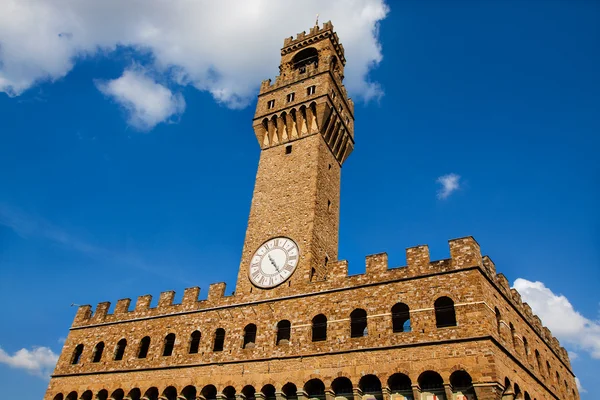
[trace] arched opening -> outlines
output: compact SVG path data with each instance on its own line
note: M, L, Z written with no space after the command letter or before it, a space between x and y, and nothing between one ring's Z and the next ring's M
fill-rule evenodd
M255 400L255 388L249 384L242 389L242 394L245 396L246 400Z
M78 396L77 392L73 391L67 395L66 400L78 400Z
M345 397L349 400L353 400L353 385L350 379L346 377L339 377L334 379L331 385L331 389L332 389L336 397Z
M325 341L327 338L327 319L324 314L319 314L312 319L312 342Z
M87 390L81 395L80 400L92 400L93 394L91 390Z
M144 398L148 400L158 400L158 397L159 393L157 388L156 387L152 387L147 390L146 391L143 397Z
M388 386L392 394L402 394L405 398L407 394L412 396L412 383L410 379L407 375L400 373L392 374L388 380Z
M261 391L264 396L266 400L275 400L276 398L275 392L276 392L275 388L272 384L267 384L262 387Z
M127 399L128 398L131 400L140 400L141 398L141 392L139 388L132 388L127 395Z
M205 387L201 390L201 396L205 398L207 400L216 400L217 396L217 390L215 386L211 384L210 385L203 386Z
M378 399L383 399L381 381L374 375L370 374L364 376L360 379L358 384L359 388L363 393L363 395L370 395Z
M555 373L556 377L555 375L556 379L556 384L559 385L560 383L560 375L558 371L556 371Z
M190 337L190 341L189 354L197 354L199 350L201 335L200 331L197 330L192 333Z
M525 391L524 394L524 400L531 400L531 398L527 391Z
M124 396L124 391L121 389L117 389L111 394L110 399L115 400L123 400ZM171 400L170 398L169 400Z
M420 375L418 379L418 383L422 393L426 393L430 394L435 395L441 399L445 399L445 395L442 377L438 373L434 371L425 371Z
M306 392L309 399L315 398L318 399L325 399L325 388L324 384L321 380L314 378L316 379L312 379L305 383L304 387L304 391Z
M256 339L257 328L255 324L248 324L244 329L243 344L242 348L254 348Z
M232 386L227 386L224 390L223 388L222 394L224 395L227 400L235 400L236 398L236 391L234 387Z
M177 400L177 392L176 388L172 386L168 386L163 392L161 396L161 398L164 398L168 400Z
M524 348L526 358L528 358L530 353L528 342L525 336L522 337Z
M53 399L54 400L64 400L64 397L62 393L58 393L58 395L57 393Z
M151 340L149 336L146 336L141 340L138 354L138 358L142 359L147 357Z
M282 392L285 396L287 400L296 400L297 398L297 388L295 384L290 382L287 382L282 388Z
M290 339L291 335L291 325L290 321L286 320L283 320L278 322L277 327L276 343L277 345L284 344L289 344Z
M500 336L501 334L501 314L498 308L496 306L495 308L495 314L497 331Z
M96 363L100 361L101 360L104 349L104 342L99 342L94 348L93 352L92 361L92 362Z
M316 269L314 267L312 268L311 269L309 277L309 281L311 282L315 281L316 275L315 277L316 273Z
M117 344L115 350L115 354L114 359L115 361L119 361L123 359L125 350L127 345L127 340L123 338Z
M73 353L71 364L74 365L79 364L80 360L81 362L81 357L83 352L84 346L83 344L78 344L80 345L77 345Z
M96 396L96 400L107 400L108 398L108 391L105 389L103 389L99 391ZM138 397L136 398L131 396L129 397L133 400L140 400L140 394L138 394ZM139 393L139 389L134 389L129 393L134 392L132 391L137 390L138 392Z
M306 66L312 65L316 68L318 65L318 52L314 47L309 47L297 53L294 57L292 61L292 68L298 70L302 73L306 72Z
M508 324L509 325L511 337L512 344L516 351L516 335L514 326L512 322Z
M546 361L546 367L549 380L550 379L552 378L551 371L551 366L549 362L550 361Z
M354 309L350 315L350 325L351 337L353 338L367 336L368 332L367 329L367 312L363 309Z
M538 350L536 348L535 352L535 356L538 369L539 372L542 373L542 364L540 354Z
M182 395L185 400L196 400L197 391L194 385L189 385L185 387L184 387L182 391L181 392L181 397Z
M410 315L409 308L406 304L402 303L397 303L391 308L392 318L393 333L402 332L411 332L410 321Z
M444 296L437 299L434 304L435 309L436 323L436 327L439 328L448 327L457 325L454 304L453 300L448 297Z
M225 334L225 330L222 328L218 328L215 332L215 336L214 340L213 351L217 352L218 351L223 351L224 345Z
M471 376L466 371L462 370L454 371L450 376L450 385L451 383L453 393L460 395L464 395L471 399L476 399Z
M164 341L163 356L171 356L173 352L176 336L174 333L170 333L165 337Z
M514 386L514 398L515 400L520 399L524 398L523 397L521 390L518 384L515 383Z

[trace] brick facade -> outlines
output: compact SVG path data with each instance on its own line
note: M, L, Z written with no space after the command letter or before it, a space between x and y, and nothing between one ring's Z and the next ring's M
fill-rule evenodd
M365 274L348 276L348 264L337 257L341 166L354 147L354 107L343 86L344 51L330 22L283 42L281 72L275 83L262 82L253 126L262 150L235 294L225 296L225 283L211 284L206 300L198 300L199 288L186 289L181 304L173 304L174 292L162 292L157 307L150 308L151 296L140 296L132 310L130 299L119 300L112 315L107 313L111 303L100 303L93 312L89 305L79 308L46 393L45 400L200 399L272 400L295 399L445 399L579 399L567 353L503 277L471 236L449 241L450 258L431 262L427 246L410 247L406 252L407 266L389 268L386 253L367 256ZM252 253L269 238L282 235L295 239L301 251L298 266L290 278L273 289L254 287L247 276ZM297 54L306 55L309 62L298 61Z

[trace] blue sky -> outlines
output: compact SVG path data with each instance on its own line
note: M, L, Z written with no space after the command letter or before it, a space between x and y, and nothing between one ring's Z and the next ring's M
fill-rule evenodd
M356 102L355 150L343 167L339 257L350 261L350 273L364 271L364 255L386 251L392 265L405 265L404 248L428 243L434 260L448 257L447 239L473 235L498 268L522 293L566 348L575 354L571 363L584 388L593 389L600 362L600 237L598 148L600 144L600 3L591 1L389 2L387 12L379 1L356 1L354 8L316 2L281 26L280 17L289 15L292 4L283 2L256 11L249 6L233 16L219 6L195 5L185 12L204 16L197 28L205 33L216 23L214 37L187 35L185 22L158 26L161 40L147 42L117 25L110 34L98 28L80 42L80 32L62 29L70 23L43 11L44 2L19 11L23 18L18 27L0 15L0 20L0 82L0 304L0 322L0 383L7 398L40 399L47 385L46 375L75 315L70 303L89 304L152 293L155 304L161 291L175 290L179 299L185 287L200 286L205 297L209 283L227 281L227 294L234 289L259 154L251 123L259 80L275 76L282 39L312 26L315 12L335 24L348 58L347 86ZM54 36L45 43L54 51L30 47L44 40L27 40L41 15L49 19L44 25ZM120 6L103 13L72 7L84 20L91 15L100 21ZM168 40L187 40L181 53L168 54ZM114 17L136 25L134 5ZM223 23L227 17L238 20L242 28Z

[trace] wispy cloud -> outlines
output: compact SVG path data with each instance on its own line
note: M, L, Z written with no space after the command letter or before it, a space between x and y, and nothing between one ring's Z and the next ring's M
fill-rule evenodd
M437 178L436 182L443 186L438 190L437 195L438 199L444 199L448 198L451 194L460 188L460 176L451 172L450 174L444 175Z
M539 316L542 321L556 336L560 341L568 343L583 351L588 352L592 358L600 359L600 322L591 320L583 316L580 312L576 311L570 302L564 295L556 294L539 281L534 282L519 278L514 281L514 286L520 293L524 301L528 303L534 312Z
M0 347L0 363L8 365L12 368L25 370L31 374L45 379L49 378L55 366L59 356L53 352L49 347L34 347L30 350L23 348L10 355Z
M184 279L177 279L176 276L185 276L172 266L166 268L154 266L147 263L142 259L134 254L121 252L112 250L93 244L81 239L42 217L30 215L17 208L8 205L0 202L0 225L8 227L20 236L26 238L41 238L61 245L69 249L73 250L91 257L104 259L116 263L128 266L157 276L174 280L179 280L186 284L192 283Z
M581 393L587 393L587 390L584 388L582 386L578 377L575 377L575 379L578 391Z

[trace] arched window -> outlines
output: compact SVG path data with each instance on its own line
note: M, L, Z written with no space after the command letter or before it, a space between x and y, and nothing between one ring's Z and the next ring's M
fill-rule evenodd
M100 342L95 346L93 351L92 362L96 363L100 361L103 353L104 347L104 342Z
M96 400L107 400L108 398L108 391L105 389L103 389L98 392L96 396ZM130 398L133 400L140 400L141 394L139 394L139 389L134 389L130 392ZM136 398L134 392L132 396L132 393L136 390L138 391L138 395Z
M146 391L143 397L146 399L151 400L157 400L159 395L158 389L156 387L152 387L147 390Z
M197 391L194 385L189 385L185 387L184 387L181 393L181 396L187 400L196 400Z
M77 392L73 391L67 395L66 400L78 400L78 396Z
M515 350L517 346L516 339L516 334L514 326L512 322L510 323L509 324L510 329L512 344L514 349L515 347Z
M127 395L127 399L128 398L132 400L140 400L141 398L141 392L139 388L132 388ZM105 396L103 400L106 400L107 396L106 398ZM101 400L99 397L98 400ZM185 400L189 400L191 399L187 399Z
M228 386L224 389L223 389L222 393L225 397L228 400L235 400L236 398L236 391L234 387L232 386Z
M177 400L177 392L176 388L172 386L168 386L163 392L161 396L161 399L173 400Z
M550 380L552 376L551 373L551 366L549 362L550 361L546 361L546 365L547 373L549 375L547 375Z
M368 333L367 328L367 312L363 309L355 309L350 315L350 325L351 337L353 338L367 336Z
M556 384L559 385L560 385L560 375L558 371L555 372L556 380Z
M170 356L172 355L175 342L176 336L174 333L170 333L165 337L164 342L163 356Z
M351 400L353 399L353 387L352 383L349 378L345 377L338 377L332 382L331 387L336 397L345 397Z
M524 394L524 400L531 400L531 398L527 391L525 391Z
M419 376L418 381L419 386L422 391L434 393L444 393L443 380L441 376L437 372L431 371L425 371Z
M82 344L78 344L80 345L77 345L74 351L71 362L73 365L77 364L80 362L84 347L84 345Z
M501 314L498 308L496 306L495 310L496 324L498 334L501 336Z
M524 349L526 358L528 358L530 353L528 342L525 336L521 339L523 340Z
M383 399L382 392L382 388L380 380L374 375L369 374L362 377L360 380L358 385L363 394L373 396L377 399Z
M200 331L196 330L191 334L190 341L189 354L197 354L199 350L199 346L201 337L201 335Z
M93 394L91 390L87 390L81 395L80 400L92 400Z
M275 392L276 392L275 388L272 384L266 384L268 385L264 385L260 392L264 395L265 400L275 400L276 398Z
M285 396L287 400L296 400L297 398L297 388L295 384L290 382L288 382L282 387L282 391Z
M314 342L321 341L325 341L327 338L327 318L323 314L319 314L312 319L312 341Z
M412 383L410 379L407 375L400 373L392 374L388 380L388 386L392 394L397 393L403 394L404 393L412 395Z
M460 391L464 394L471 391L472 387L472 379L470 375L466 371L462 370L459 370L452 373L450 377L450 383L454 392Z
M54 400L63 400L64 398L63 394L62 393L58 393L58 395L57 393L53 399Z
M244 348L254 348L256 339L257 328L255 324L249 324L244 328L243 347Z
M147 357L151 340L149 336L146 336L141 340L138 354L138 358L142 359Z
M542 373L542 364L540 354L538 350L536 348L535 352L535 356L538 369L539 372Z
M225 334L225 330L222 328L218 328L215 333L214 343L213 347L213 351L217 352L218 351L223 351L224 345Z
M123 359L125 350L127 345L127 340L123 338L117 344L115 349L115 353L114 360L119 361Z
M289 320L283 320L278 322L277 327L276 345L283 344L288 344L290 340L291 334L291 324Z
M249 384L242 389L242 394L245 396L246 400L255 400L255 388Z
M312 268L311 269L309 277L309 281L312 282L315 280L316 271L314 267Z
M453 300L448 297L443 296L437 299L434 304L435 309L436 323L437 328L448 327L457 325L454 304Z
M110 399L113 400L123 400L124 398L124 391L121 389L117 389L111 394ZM171 400L170 398L169 400Z
M298 69L302 73L306 71L306 66L311 64L317 67L318 65L318 52L314 47L309 47L297 53L294 57L292 61L293 65L293 69Z
M217 390L215 386L211 384L205 386L204 387L201 391L201 396L205 398L203 399L210 400L216 400L217 396Z
M313 398L324 399L325 397L325 387L322 381L316 378L308 381L304 386L304 390L307 394L309 398Z
M397 303L391 308L392 318L393 332L411 332L409 307L403 303Z

